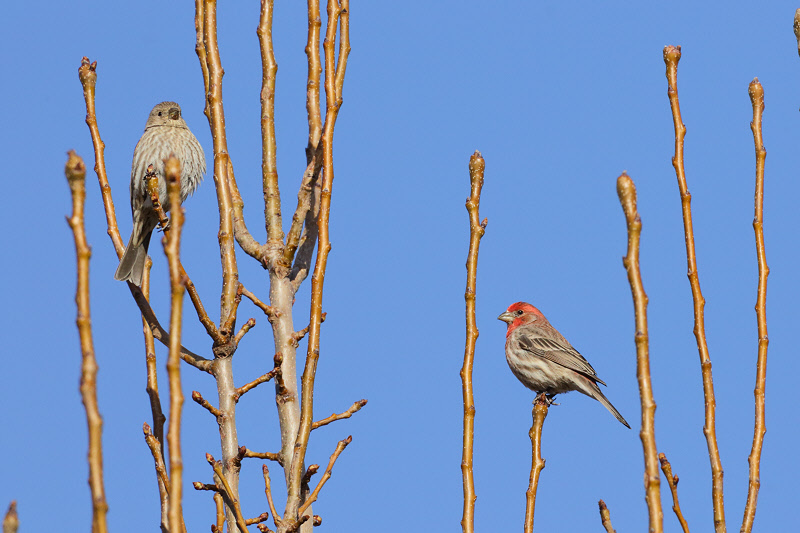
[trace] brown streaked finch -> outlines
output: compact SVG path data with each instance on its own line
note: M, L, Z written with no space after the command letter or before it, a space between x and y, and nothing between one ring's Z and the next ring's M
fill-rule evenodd
M167 194L163 160L173 154L179 159L181 168L180 187L181 204L197 188L206 170L206 163L203 149L188 127L182 116L180 106L174 102L160 102L151 111L143 133L135 148L132 165L130 191L133 227L129 242L115 274L115 280L128 281L140 287L152 231L157 227L159 221L144 179L149 165L153 165L158 178L159 199L165 211L169 211L171 207Z
M626 427L631 428L625 419L602 393L597 383L605 385L585 358L554 328L537 308L527 303L518 302L511 305L498 319L507 323L505 351L508 364L515 376L529 389L538 393L545 393L550 401L557 394L573 391L578 391L599 401Z

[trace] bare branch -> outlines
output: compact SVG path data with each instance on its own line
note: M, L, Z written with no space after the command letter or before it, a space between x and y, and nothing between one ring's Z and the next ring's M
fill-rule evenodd
M128 283L128 287L144 319L148 324L155 338L161 342L165 346L169 347L171 342L171 335L161 326L146 297L140 288L132 283ZM184 361L198 369L208 373L212 373L211 366L212 361L194 353L180 345L180 356Z
M259 308L265 313L270 321L272 321L272 319L280 316L280 312L262 301L240 284L241 293L249 299Z
M751 452L748 458L749 468L748 494L745 508L741 533L751 533L754 521L760 484L760 463L763 444L766 431L765 414L765 397L768 339L766 312L767 280L769 269L766 259L763 226L764 172L766 153L763 143L762 128L762 119L764 108L764 90L756 77L749 85L749 94L752 102L753 116L751 127L753 133L756 157L755 209L753 224L755 236L759 276L756 307L758 335L758 351L756 372L754 436Z
M3 533L17 533L19 522L18 516L16 508L16 501L12 501L9 506L2 523Z
M211 413L215 418L219 418L222 415L220 411L209 403L208 401L204 399L200 392L194 390L191 395L192 399Z
M194 488L199 491L212 491L218 493L222 490L215 484L207 484L200 482L192 482Z
M471 193L466 203L470 225L470 238L467 262L467 278L465 294L467 331L464 361L460 374L462 382L463 410L463 439L461 468L462 472L464 501L461 524L464 533L474 533L475 491L473 466L474 428L475 409L472 379L475 348L479 334L475 314L475 304L478 254L480 242L485 232L486 222L480 223L479 209L480 197L484 179L485 161L477 150L470 158L469 166Z
M321 489L327 481L332 476L332 469L338 457L352 441L352 436L348 436L347 438L339 442L334 452L330 458L328 465L322 477L309 497L298 510L298 514L302 516L305 511L317 498Z
M183 296L185 291L180 262L180 242L184 220L183 208L178 207L173 210L171 224L172 228L165 244L165 251L168 259L171 291L171 309L170 328L172 335L169 345L169 355L167 365L169 380L170 404L170 420L167 438L169 447L170 473L169 504L168 518L170 531L181 531L183 523L182 502L182 483L181 420L184 397L182 391L180 368ZM180 164L176 157L170 157L165 162L165 173L169 197L171 205L180 206Z
M602 499L598 501L599 506L599 510L603 527L604 527L607 533L616 533L612 526L610 517L610 513L604 501Z
M296 345L299 345L299 343L307 334L309 330L309 325L303 329L294 333L293 335L293 339ZM328 313L322 313L321 318L321 323L324 323Z
M331 192L334 179L333 156L333 142L334 128L342 100L334 82L338 75L335 68L335 51L336 25L340 15L349 16L346 11L348 4L347 0L343 0L340 6L337 0L328 0L328 22L324 44L325 70L326 117L322 138L324 171L318 219L319 242L311 290L311 306L308 347L302 381L301 410L300 421L295 448L290 469L288 485L287 515L301 518L302 511L297 511L301 496L301 482L306 452L313 419L313 394L316 369L319 357L320 333L323 288L328 256L331 248L329 233L329 224L331 204ZM347 35L348 25L342 22L340 40L350 42ZM346 54L339 67L343 76L346 66ZM310 505L308 499L301 508L305 509Z
M255 452L251 450L246 448L245 451L244 457L249 458L256 458L269 460L281 463L280 456L278 453L268 452Z
M217 343L222 343L225 341L218 331L215 325L206 312L199 295L198 291L186 272L182 265L180 265L180 271L181 277L196 311L199 320L206 330L209 336ZM150 164L145 175L145 182L149 193L153 208L156 212L159 219L159 225L163 231L164 235L168 238L169 232L169 219L160 202L158 177L154 170L154 165Z
M97 61L91 63L87 57L83 57L79 69L79 77L83 90L86 107L86 123L89 128L95 153L95 165L94 169L98 178L107 221L107 231L118 257L121 258L125 250L125 246L119 232L111 191L106 171L104 156L105 145L100 136L96 118L95 103L95 91L97 79L96 71Z
M369 402L365 399L357 401L346 411L340 414L335 413L326 418L313 423L312 426L312 430L313 430L331 423L338 420L349 418L355 413L365 406Z
M265 215L267 235L267 262L271 263L282 256L284 234L282 228L281 206L276 158L277 147L275 135L274 108L276 75L278 67L274 55L272 35L273 9L273 0L262 0L260 20L257 31L260 47L262 66L262 87L260 96L261 106L262 160L262 183L265 205Z
M544 393L542 393L535 398L532 415L533 417L533 423L529 433L532 445L532 464L529 481L529 486L526 492L526 510L524 528L524 533L532 533L533 529L536 494L537 493L539 477L542 470L545 466L545 461L541 455L541 439L543 424L547 415L550 402Z
M223 498L220 492L215 492L213 497L215 504L215 514L216 522L215 526L218 533L223 533L225 516L224 511L224 503Z
M723 474L716 434L715 414L716 406L713 383L712 368L705 332L704 317L705 300L702 294L698 277L691 207L691 197L686 182L683 151L686 128L682 121L678 96L677 81L677 69L681 54L680 47L666 46L663 53L668 81L668 95L672 112L675 135L675 154L672 161L676 172L681 198L687 255L688 275L692 292L695 322L694 329L700 360L704 394L705 416L703 432L706 438L712 474L712 500L714 513L714 524L716 533L724 533L726 529L724 511Z
M639 249L642 224L637 210L636 191L633 180L624 172L617 180L617 192L626 218L628 237L627 253L623 260L631 288L635 313L635 342L637 350L637 374L642 412L642 427L640 434L643 448L645 467L645 486L649 517L649 528L652 533L659 533L663 531L663 514L660 493L660 482L655 434L655 415L656 405L653 397L650 368L647 317L647 297L643 286L639 262Z
M82 360L81 369L80 391L86 412L89 438L88 458L89 466L89 482L92 500L92 526L95 533L107 533L107 518L108 506L106 501L103 476L102 433L103 421L99 411L97 396L97 375L98 367L93 345L89 291L89 265L91 250L86 239L84 217L85 191L85 166L83 160L73 151L69 151L65 172L71 192L73 213L67 220L73 232L77 259L77 281L76 294L77 314L76 323L79 335Z
M265 494L267 499L270 512L272 514L274 522L276 527L280 527L280 524L282 520L281 516L277 512L274 503L271 491L271 482L269 474L269 470L266 464L262 465L262 470L264 478L265 486Z
M246 333L256 325L256 322L254 318L249 318L247 322L243 324L239 331L234 337L233 342L235 346L237 346Z
M688 525L681 511L678 498L677 487L679 480L678 476L673 475L671 465L663 452L658 455L662 470L670 488L672 494L673 504L673 510L680 523L684 533L689 533Z
M162 446L151 430L150 426L146 422L143 425L143 431L146 443L152 454L158 481L159 493L161 497L162 503L166 502L169 491L170 484L166 468Z
M222 485L220 492L226 504L233 512L235 516L237 526L242 533L247 532L246 524L242 514L238 499L232 489L223 473L220 463L215 460L212 455L207 453L206 458L213 470Z
M250 390L263 383L270 381L274 377L280 373L280 366L274 368L270 371L257 378L251 382L236 389L236 392L233 398L238 402L241 396Z

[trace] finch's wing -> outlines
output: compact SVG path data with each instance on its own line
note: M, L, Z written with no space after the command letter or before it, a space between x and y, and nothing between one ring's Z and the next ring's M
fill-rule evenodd
M582 355L567 342L543 336L520 331L513 340L521 350L534 356L543 358L584 375L604 385L607 385L598 378L595 370Z

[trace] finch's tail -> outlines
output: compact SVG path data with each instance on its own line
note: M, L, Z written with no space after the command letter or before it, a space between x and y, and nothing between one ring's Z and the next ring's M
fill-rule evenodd
M152 227L145 235L140 235L135 226L128 244L115 273L115 279L121 281L129 281L137 286L141 287L148 247L152 232Z
M614 415L617 420L630 429L631 427L625 419L604 395L601 391L597 384L587 378L587 381L589 385L589 390L581 390L579 391L597 400L603 405Z

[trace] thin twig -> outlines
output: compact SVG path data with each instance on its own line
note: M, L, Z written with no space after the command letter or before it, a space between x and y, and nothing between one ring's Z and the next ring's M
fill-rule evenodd
M476 342L479 335L476 320L476 288L478 255L480 242L485 232L487 221L480 222L479 209L481 192L484 180L485 160L477 150L470 158L469 165L471 192L466 204L469 218L470 236L468 256L466 265L467 277L465 294L466 308L466 345L463 365L460 374L462 382L463 410L463 439L461 468L462 472L464 501L461 525L464 533L473 533L476 495L474 481L473 465L474 427L475 410L472 378Z
M658 455L662 470L670 488L672 494L673 504L673 510L680 523L684 533L689 533L688 524L685 519L680 508L678 497L677 488L679 480L678 476L673 474L671 466L664 453Z
M692 292L694 313L694 331L701 363L705 410L704 429L712 472L712 497L715 533L724 533L726 529L724 511L723 474L716 434L715 414L716 406L713 383L712 368L705 332L704 317L705 300L702 295L698 276L691 208L691 197L687 185L684 164L684 140L686 129L681 117L677 85L677 69L681 54L680 47L666 46L663 53L668 81L668 95L673 117L675 136L675 154L672 160L676 172L681 198L687 255L688 275Z
M219 533L223 533L225 517L224 510L224 501L222 496L219 492L215 492L213 497L215 505L215 510L216 528Z
M183 208L179 207L173 210L171 224L172 228L165 244L165 251L168 259L171 291L170 346L167 367L169 379L170 405L170 418L167 439L169 447L170 475L170 502L168 515L170 531L180 531L183 523L182 502L182 482L181 421L184 397L182 391L180 369L183 297L185 290L181 274L180 259L180 242L184 220ZM171 205L180 206L180 164L176 157L170 157L165 162L165 174L167 181L167 189Z
M261 384L269 381L278 374L280 373L280 367L277 367L272 370L266 373L252 381L236 389L235 400L238 401L241 397L244 394L250 390Z
M655 416L656 404L654 400L652 388L649 355L647 315L647 307L648 299L643 286L639 262L639 250L642 224L637 208L636 191L633 180L624 172L617 180L617 191L626 219L628 238L627 252L623 260L632 293L635 315L635 341L637 352L637 374L642 412L642 427L640 434L643 448L645 467L645 487L649 516L649 529L651 533L661 533L663 529L663 514L660 493L660 482L655 434Z
M226 500L226 505L231 508L235 516L236 523L241 533L247 532L246 524L242 514L239 502L226 478L223 473L220 463L215 460L211 454L206 453L206 459L212 467L217 477L222 484L222 496Z
M11 501L2 523L3 533L17 533L19 522L16 506L17 505L16 501Z
M277 462L280 464L280 456L278 453L270 452L255 452L251 450L246 448L245 451L244 457L251 458L256 458L269 460Z
M77 316L76 323L79 334L82 359L81 369L80 390L87 417L89 443L88 448L89 480L92 502L92 533L107 533L107 517L108 505L106 501L103 477L102 431L103 421L99 411L97 396L97 377L98 367L93 345L89 291L89 266L91 251L86 239L84 216L85 194L85 166L83 160L73 151L69 151L65 172L72 196L72 216L66 219L73 232L77 259L77 283L76 292Z
M235 346L237 346L246 333L256 325L256 322L254 318L249 318L242 326L234 337L233 342Z
M258 516L254 518L248 519L245 520L246 525L254 525L259 524L264 522L269 519L269 514L265 512Z
M194 489L200 491L212 491L218 493L222 490L215 484L208 484L196 481L192 483Z
M267 499L270 512L272 514L274 522L276 527L280 527L280 524L282 520L281 516L277 512L274 503L271 491L271 482L268 468L266 464L262 465L262 470L264 478L265 488L265 494Z
M752 102L753 116L751 127L753 133L756 157L755 209L753 224L755 236L759 277L758 282L756 307L758 334L758 349L755 390L755 411L754 434L751 452L748 458L749 468L749 478L748 493L741 530L742 533L750 533L754 522L760 485L760 461L766 429L765 418L765 398L768 340L766 313L767 279L770 270L767 265L763 229L764 165L765 165L766 151L763 144L762 127L762 119L764 108L764 90L756 77L749 85L749 94Z
M536 397L532 412L533 422L529 434L532 445L532 463L529 480L529 486L526 492L526 509L524 527L524 533L533 533L535 503L540 474L545 466L545 461L541 455L541 438L543 425L548 412L550 402L543 392Z
M293 216L290 230L286 238L286 243L283 254L283 263L286 265L291 265L301 240L303 225L312 206L312 195L322 167L321 147L318 146L317 149L313 150L313 155L306 168L303 175L298 193L297 207Z
M163 449L164 437L164 426L166 418L163 412L158 389L156 358L153 333L144 317L142 317L146 359L146 389L150 402L153 422L152 431L153 436L161 445L162 459L164 455ZM152 261L148 258L145 262L145 266L142 279L142 293L149 301L150 276Z
M141 288L129 282L128 287L143 317L153 333L154 338L158 340L165 346L169 347L171 343L171 335L160 324L157 318ZM180 356L184 361L198 369L208 373L212 373L211 366L212 361L200 356L182 346Z
M83 57L79 69L79 77L83 90L86 108L86 123L89 128L95 153L95 165L94 169L98 178L107 221L107 231L118 257L121 258L125 250L125 246L119 232L111 191L107 176L104 157L104 151L105 145L100 136L96 118L95 101L95 91L97 79L96 69L97 61L91 63L87 57Z
M309 326L306 326L305 328L299 331L295 332L292 336L297 345L307 334L309 330ZM325 322L327 315L328 314L323 312L321 316L321 323Z
M601 498L598 503L602 524L605 529L607 533L616 533L612 526L610 516L610 512L605 503Z
M349 418L355 413L365 406L369 402L365 399L358 400L345 412L338 414L335 413L326 418L313 423L312 426L312 430L313 430L331 423L338 420Z
M193 401L194 401L203 407L207 410L216 418L222 416L221 412L207 401L203 397L199 391L193 391L191 395Z
M280 312L268 305L255 296L253 293L248 290L242 285L240 285L240 290L242 294L249 299L260 309L266 314L270 321L274 318L280 316Z
M148 423L143 423L143 429L144 437L153 457L156 472L159 483L159 492L163 501L167 500L170 485L165 463L163 451L161 444L154 435Z
M335 450L330 459L326 469L323 475L314 490L299 509L297 513L301 516L317 498L321 489L331 476L333 467L338 457L352 441L352 436L348 436L347 438L339 442Z

